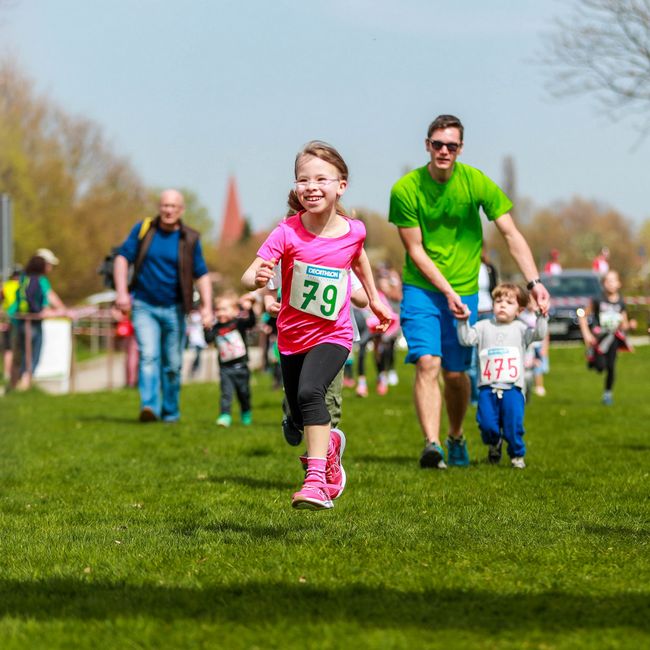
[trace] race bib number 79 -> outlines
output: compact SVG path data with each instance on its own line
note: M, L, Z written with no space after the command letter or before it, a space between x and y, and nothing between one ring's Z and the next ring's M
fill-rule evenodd
M493 383L515 383L519 379L521 372L521 354L519 348L507 346L508 347L497 347L485 349L481 351L479 357L481 377L484 382Z
M312 264L299 261L294 261L291 292L289 304L294 308L309 314L329 320L336 320L343 305L347 294L349 272L345 269L341 269Z

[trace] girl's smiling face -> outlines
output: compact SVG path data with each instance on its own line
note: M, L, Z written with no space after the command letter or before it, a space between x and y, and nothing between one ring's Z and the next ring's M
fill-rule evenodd
M298 198L302 206L311 213L318 214L328 214L335 210L337 201L345 191L348 182L340 178L339 172L335 166L317 157L310 155L304 155L298 161L295 185Z

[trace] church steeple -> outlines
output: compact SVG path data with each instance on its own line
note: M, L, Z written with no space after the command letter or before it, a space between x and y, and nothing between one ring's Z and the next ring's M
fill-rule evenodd
M234 244L240 241L244 232L245 224L244 219L241 213L235 178L231 177L228 182L227 197L222 222L219 244L223 246Z

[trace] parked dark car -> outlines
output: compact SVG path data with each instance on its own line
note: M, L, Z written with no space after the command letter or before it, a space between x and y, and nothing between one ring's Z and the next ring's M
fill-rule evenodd
M581 335L576 312L578 308L585 307L590 304L592 299L601 295L602 291L599 275L589 270L571 269L556 275L544 274L541 277L543 283L551 295L549 314L549 332L552 339L581 339Z

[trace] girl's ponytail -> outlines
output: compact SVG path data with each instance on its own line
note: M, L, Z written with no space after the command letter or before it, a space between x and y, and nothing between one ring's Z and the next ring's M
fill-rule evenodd
M288 207L287 217L292 216L305 209L304 208L298 198L296 191L292 189L289 193L287 201Z

